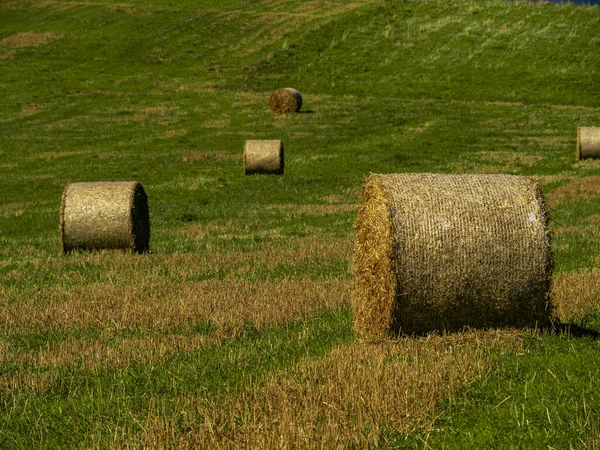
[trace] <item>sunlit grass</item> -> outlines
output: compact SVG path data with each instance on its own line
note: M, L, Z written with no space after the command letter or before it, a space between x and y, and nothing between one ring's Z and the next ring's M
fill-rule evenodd
M576 127L598 125L600 109L599 9L500 1L269 0L261 1L213 0L193 1L149 0L84 2L0 0L0 448L23 448L271 447L507 448L520 441L523 448L598 448L600 407L597 374L600 309L598 217L600 163L575 160ZM394 172L505 173L537 177L548 197L555 262L553 293L557 316L554 330L500 330L403 339L372 347L353 342L349 304L353 234L360 189L369 174ZM140 180L149 196L152 250L143 256L104 251L63 256L59 252L59 207L63 189L68 182ZM285 176L243 176L241 157L245 139L282 139L285 147ZM272 89L291 86L302 92L304 103L300 114L274 116L266 103Z

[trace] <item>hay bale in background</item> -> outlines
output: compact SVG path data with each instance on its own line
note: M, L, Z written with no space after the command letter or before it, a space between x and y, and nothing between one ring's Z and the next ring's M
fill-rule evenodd
M600 127L581 127L576 130L578 131L577 138L577 159L580 160L588 158L600 158Z
M284 148L281 140L249 140L245 142L243 157L243 166L245 174L283 174L284 168Z
M148 250L150 237L149 211L146 193L139 182L90 182L88 183L71 183L66 186L63 194L60 212L60 223L62 252L66 253L75 250L112 249L128 249L140 253Z
M526 177L498 175L393 174L370 176L363 188L359 213L356 225L356 244L353 267L353 286L352 303L355 330L364 340L374 340L396 333L422 333L435 330L458 330L464 327L527 326L546 324L551 314L548 297L552 266L544 201L538 183Z
M296 90L292 88L282 88L284 89L279 89L273 92L269 98L269 106L272 112L278 114L293 112L298 112L302 105L302 98L300 93Z

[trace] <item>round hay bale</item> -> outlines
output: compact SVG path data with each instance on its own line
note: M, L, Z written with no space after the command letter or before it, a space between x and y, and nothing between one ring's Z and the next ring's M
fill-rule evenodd
M297 112L301 109L302 103L302 97L299 91L292 88L282 88L284 89L279 89L273 92L269 98L269 106L272 112L278 114L293 112Z
M590 158L600 158L600 127L579 127L577 130L577 159L580 160Z
M245 142L243 158L243 166L245 174L283 174L284 170L284 148L281 140L249 140Z
M437 330L457 331L465 327L525 326L546 325L551 313L548 294L552 267L545 203L538 184L528 177L498 175L391 174L369 176L362 191L360 208L356 224L356 244L354 256L352 305L355 331L363 340L375 340L396 334L420 334Z
M149 215L147 196L140 182L87 182L67 184L63 193L60 214L60 231L63 254L75 250L118 249L126 249L141 253L149 249L150 232Z

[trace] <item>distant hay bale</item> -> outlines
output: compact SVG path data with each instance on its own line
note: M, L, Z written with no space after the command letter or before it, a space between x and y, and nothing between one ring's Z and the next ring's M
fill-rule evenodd
M419 334L436 330L459 330L464 327L524 326L545 325L551 314L548 296L552 266L545 205L538 183L526 177L497 175L389 174L368 177L362 192L360 209L356 224L356 243L353 266L353 284L352 305L355 331L363 340L375 340L398 333Z
M243 166L245 174L283 174L284 168L284 148L281 140L249 140L245 142L243 158Z
M292 88L284 88L276 90L272 93L269 99L269 106L272 112L278 114L293 112L297 112L301 109L302 103L302 97L299 91Z
M577 137L577 159L580 160L590 158L600 158L600 127L579 127Z
M71 183L66 186L63 194L60 212L60 223L62 252L66 253L75 250L114 249L127 249L140 253L147 251L149 247L150 234L149 213L147 196L140 182L88 182L86 183Z

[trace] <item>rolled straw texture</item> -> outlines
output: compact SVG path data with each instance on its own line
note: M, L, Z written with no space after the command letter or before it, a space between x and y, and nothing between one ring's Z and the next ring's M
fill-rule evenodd
M66 253L74 250L125 249L140 253L148 250L150 237L149 211L146 193L139 182L89 182L67 184L63 194L60 213L62 252Z
M466 326L481 328L500 326L525 326L546 325L551 313L548 297L552 266L545 205L538 183L526 177L498 175L393 174L370 176L363 188L359 213L356 224L356 244L353 266L353 284L352 303L355 331L363 340L375 340L396 334L420 334L436 330L458 330Z
M577 144L577 159L580 160L590 158L600 158L600 127L578 127Z
M297 112L301 109L302 103L302 97L299 91L292 88L284 88L276 90L272 93L269 99L269 106L272 112L278 114L293 112Z
M243 158L244 174L283 174L284 170L284 148L281 140L249 140L245 142Z

